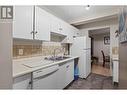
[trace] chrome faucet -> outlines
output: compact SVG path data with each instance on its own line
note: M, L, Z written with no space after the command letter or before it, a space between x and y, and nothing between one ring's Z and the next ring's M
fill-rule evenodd
M60 49L59 48L55 48L53 52L53 56L55 59L56 55L56 51Z
M59 50L60 52L64 49L62 48L55 48L53 54L54 59L57 55L56 56L56 51Z

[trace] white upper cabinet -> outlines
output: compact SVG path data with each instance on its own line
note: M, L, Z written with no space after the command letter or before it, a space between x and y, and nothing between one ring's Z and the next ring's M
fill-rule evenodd
M35 27L35 31L33 32L36 32L35 36L34 36L36 40L39 40L50 41L50 17L49 13L45 11L38 7L35 7L35 20L34 17L34 6L17 6L15 7L14 8L14 14L13 29L13 37L16 38L31 39L33 39L33 34L31 33L33 30L33 24ZM34 20L34 24L33 22Z
M16 38L31 39L32 39L32 33L31 35L33 24L33 6L15 6L14 9L14 13L13 28L13 37Z
M68 28L69 24L63 21L60 22L60 23L62 31L61 31L64 35L68 35L68 34L69 30L68 32L69 26Z
M73 43L74 30L73 29L71 26L72 25L67 24L65 30L67 34L67 37L61 42L64 43Z
M58 33L58 34L67 35L66 28L67 23L66 23L60 19L52 15L51 22L51 32Z
M51 20L51 32L58 33L60 33L60 29L61 31L60 27L61 28L59 19L56 17L52 15Z
M73 32L74 37L75 36L79 36L79 30L77 28L73 27L72 26Z
M53 15L41 8L37 6L35 8L35 15L34 12L34 6L15 6L14 9L14 13L13 30L13 37L16 38L29 39L33 39L33 35L36 40L50 41L50 32L52 32L60 34L67 36L65 40L63 41L66 43L73 43L73 36L76 36L77 34L78 29L75 28L67 23L63 21L57 17ZM35 29L35 30L33 29L34 27Z
M36 32L35 39L47 41L50 41L50 22L51 24L50 20L51 22L51 18L50 14L39 7L36 7L36 11L35 9L36 14L36 18L35 25L37 33Z

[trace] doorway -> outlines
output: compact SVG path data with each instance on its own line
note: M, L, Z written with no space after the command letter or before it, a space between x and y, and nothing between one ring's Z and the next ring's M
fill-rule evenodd
M89 30L89 36L91 39L91 57L92 61L91 65L92 63L91 67L92 73L98 74L106 76L110 76L111 75L110 70L110 28L108 27L106 28L101 28L97 29Z

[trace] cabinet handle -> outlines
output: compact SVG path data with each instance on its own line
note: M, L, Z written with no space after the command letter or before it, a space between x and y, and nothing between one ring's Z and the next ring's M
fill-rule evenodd
M62 30L62 28L59 28L59 30Z
M35 73L39 73L44 71L38 71Z
M29 33L33 34L37 34L39 32L35 31L36 32L33 31Z
M65 67L68 68L69 68L69 64L68 66Z
M29 33L33 34L35 32L33 31Z
M39 32L36 31L33 33L37 34Z

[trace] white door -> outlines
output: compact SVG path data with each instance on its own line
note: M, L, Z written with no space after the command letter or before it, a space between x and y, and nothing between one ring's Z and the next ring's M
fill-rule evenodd
M33 6L14 6L14 13L13 28L13 37L16 38L31 39L32 39L32 33L31 35L33 24Z
M35 24L37 33L35 37L35 39L47 41L50 41L50 25L51 21L50 23L51 19L50 14L39 7L36 7L36 20Z

